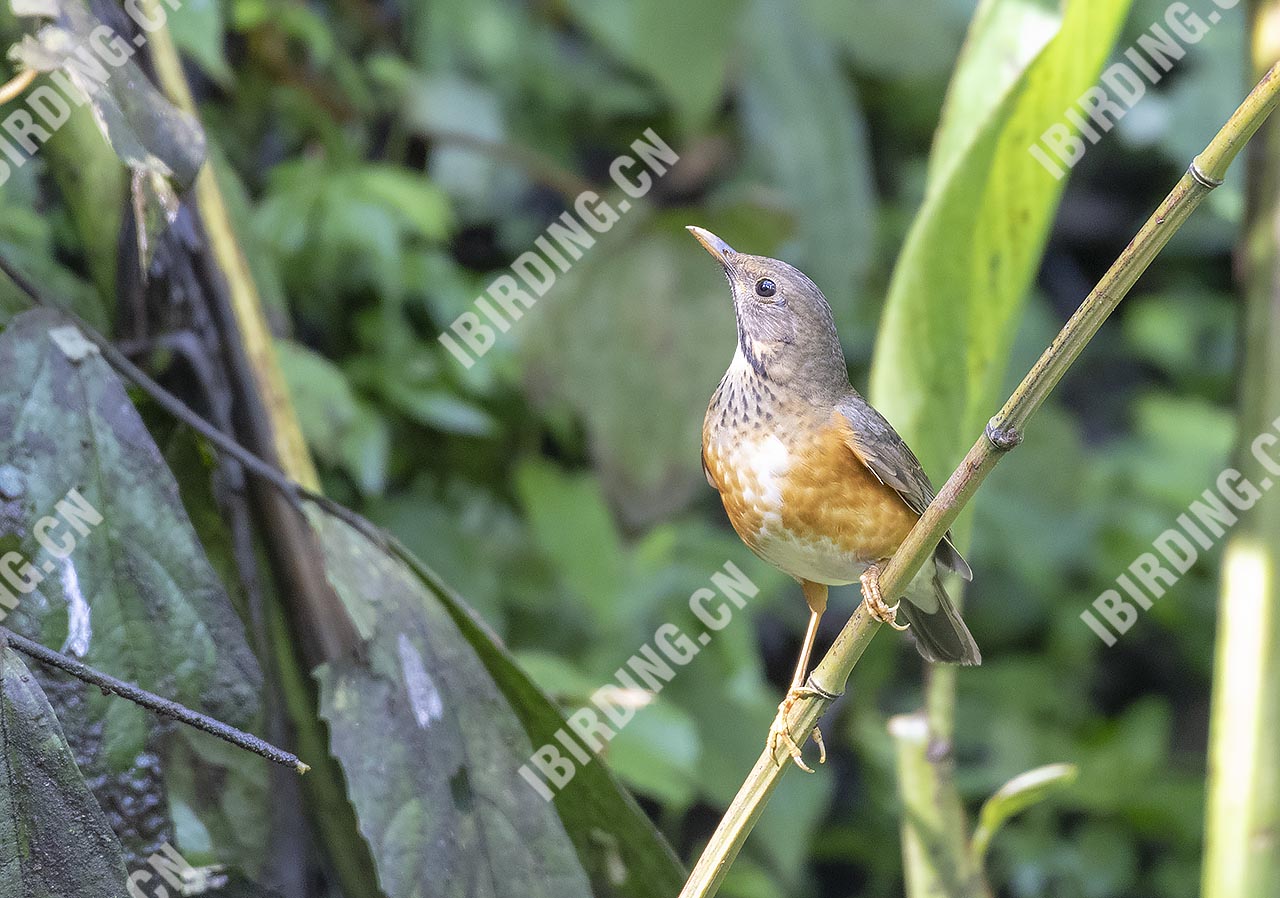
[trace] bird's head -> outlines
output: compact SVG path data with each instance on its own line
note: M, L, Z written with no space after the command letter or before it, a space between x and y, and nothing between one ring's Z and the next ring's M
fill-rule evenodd
M755 371L772 382L792 387L813 398L843 395L849 388L847 369L830 306L820 289L803 273L787 263L771 258L738 253L712 232L689 225L688 230L722 266L731 288L741 353Z

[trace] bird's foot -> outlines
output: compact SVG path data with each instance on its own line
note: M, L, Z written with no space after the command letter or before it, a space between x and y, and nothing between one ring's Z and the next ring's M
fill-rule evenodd
M771 755L777 761L780 747L785 749L788 756L799 768L808 773L814 773L813 769L804 762L801 748L790 734L787 718L796 701L808 696L822 696L823 694L806 687L798 687L790 690L779 707L778 714L770 728L767 745ZM810 735L819 748L819 763L823 765L826 761L826 750L820 729L815 725Z
M861 575L860 582L862 592L868 613L875 619L887 624L896 630L904 631L910 628L908 624L899 624L896 620L896 616L900 603L896 603L890 606L883 599L879 583L880 568L874 564L869 566Z

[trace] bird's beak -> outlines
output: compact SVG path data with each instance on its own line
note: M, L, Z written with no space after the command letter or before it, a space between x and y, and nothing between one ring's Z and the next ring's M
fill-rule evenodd
M704 248L724 266L728 266L730 259L735 255L735 251L723 240L706 229L694 226L687 226L687 230L697 239Z

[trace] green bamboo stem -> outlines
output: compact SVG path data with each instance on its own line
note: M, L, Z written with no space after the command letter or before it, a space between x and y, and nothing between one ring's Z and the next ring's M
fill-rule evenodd
M1206 844L1202 880L1203 898L1274 898L1280 891L1279 829L1280 823L1280 788L1276 782L1280 765L1280 633L1276 533L1258 534L1245 524L1246 530L1231 538L1224 553L1212 705L1206 821ZM1259 515L1274 518L1274 513Z
M1225 548L1220 595L1210 731L1205 859L1202 876L1203 898L1273 898L1280 890L1280 493L1266 492L1242 519ZM1280 129L1274 121L1259 133L1249 157L1246 226L1242 256L1245 301L1240 384L1239 441L1236 466L1255 483L1267 476L1249 450L1256 434L1270 430L1280 408L1280 235ZM1280 0L1267 0L1251 5L1253 63L1256 71L1280 58L1280 37L1265 23L1280 13Z
M891 718L888 727L895 744L899 793L902 797L903 824L901 828L907 895L923 898L948 898L959 895L989 898L990 894L975 857L969 850L964 811L954 790L948 790L952 801L936 795L938 763L943 763L931 756L933 738L929 719L923 711ZM960 840L953 837L956 831L962 834Z
M1274 108L1280 96L1280 69L1279 65L1268 71L1171 191L1087 297L968 452L881 574L880 585L885 596L899 595L970 500L997 462L1021 441L1026 424L1145 269L1204 198L1222 180L1232 160ZM706 898L715 894L785 770L790 766L784 750L777 759L766 749L757 761L694 868L679 898ZM865 614L860 605L807 681L815 693L793 703L787 721L790 734L800 743L843 689L853 669L881 624Z

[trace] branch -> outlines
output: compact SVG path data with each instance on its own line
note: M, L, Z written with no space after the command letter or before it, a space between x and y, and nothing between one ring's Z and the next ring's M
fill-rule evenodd
M220 275L224 281L257 392L270 419L270 453L280 460L280 466L298 482L312 489L319 489L319 479L290 400L256 284L235 231L227 205L215 173L216 159L210 158L201 169L194 184L195 209ZM199 122L199 112L184 73L176 45L168 27L163 25L148 34L148 44L159 87L172 102ZM165 23L165 15L157 0L142 0L149 14Z
M229 743L261 756L277 764L292 768L300 774L306 774L311 768L294 755L229 725L94 669L73 658L64 655L26 638L4 627L0 627L0 648L6 645L40 662L64 671L74 677L99 688L106 694L114 694L133 702L159 715L170 718L210 734Z
M999 460L1020 443L1028 421L1146 268L1207 194L1221 182L1231 161L1280 101L1280 67L1269 70L1136 235L1056 337L967 454L899 548L881 576L880 587L885 595L900 595ZM679 898L706 898L715 894L789 763L765 750L757 761L700 858ZM814 693L794 703L788 718L789 732L800 743L844 689L850 674L881 624L866 614L861 603L807 681Z

